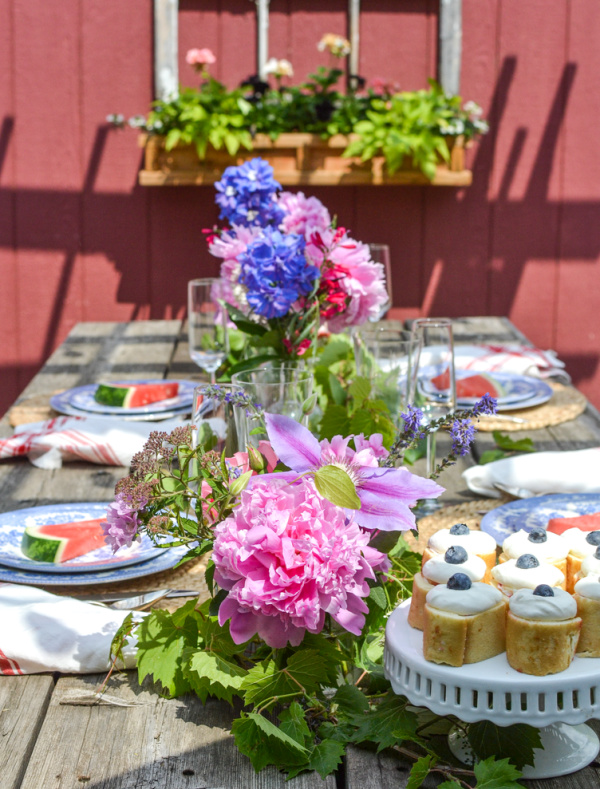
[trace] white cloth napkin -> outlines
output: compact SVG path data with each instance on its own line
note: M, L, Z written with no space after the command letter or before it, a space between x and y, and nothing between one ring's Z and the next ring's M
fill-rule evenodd
M570 377L564 369L565 365L557 356L554 351L537 349L515 344L506 345L455 345L455 365L457 369L471 370L475 372L504 372L543 378L553 376L560 379L566 383L570 383Z
M472 467L463 472L463 476L470 490L482 495L499 498L502 490L520 498L524 498L553 493L600 493L600 447L587 449L561 452L539 452L501 459L485 465ZM501 489L495 487L496 483Z
M129 611L118 611L65 597L60 597L30 586L13 584L0 584L0 675L16 675L55 671L66 673L97 673L107 671L110 666L110 646L113 637ZM130 639L123 650L126 669L135 666L136 643L135 639ZM138 621L145 615L137 612Z
M35 466L46 469L59 469L65 461L83 460L98 464L121 466L129 466L133 455L142 449L151 432L157 430L169 432L182 423L179 419L164 420L158 424L153 422L138 422L89 417L69 417L63 416L46 421L20 425L10 438L0 440L0 459L26 455Z

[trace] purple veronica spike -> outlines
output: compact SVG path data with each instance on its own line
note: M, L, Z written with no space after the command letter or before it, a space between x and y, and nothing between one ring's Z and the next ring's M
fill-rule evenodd
M420 499L437 497L445 490L432 480L419 477L404 468L379 468L378 458L387 456L387 451L382 448L377 437L372 435L367 443L362 435L356 437L355 442L360 451L356 452L348 447L349 438L335 436L331 442L325 440L318 442L308 429L289 417L266 413L265 418L269 439L280 460L290 467L291 471L276 475L292 483L301 474L316 472L321 466L334 465L343 469L354 482L361 505L360 510L348 510L359 525L367 529L378 529L384 531L408 530L415 527L415 517L410 508Z

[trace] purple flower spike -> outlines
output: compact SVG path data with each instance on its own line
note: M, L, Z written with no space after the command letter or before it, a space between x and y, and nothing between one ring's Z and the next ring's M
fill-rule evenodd
M269 439L278 458L293 470L269 476L278 476L290 482L297 480L300 474L313 474L323 466L332 465L343 469L353 482L361 505L359 510L346 510L354 515L354 519L362 528L386 531L404 531L415 527L415 517L411 510L419 499L438 497L444 489L431 480L418 477L404 468L381 468L377 459L387 457L387 451L380 445L379 436L371 436L367 443L362 435L356 437L355 443L359 450L355 452L347 446L352 437L335 436L331 442L325 440L318 442L308 429L286 416L266 413L265 418Z

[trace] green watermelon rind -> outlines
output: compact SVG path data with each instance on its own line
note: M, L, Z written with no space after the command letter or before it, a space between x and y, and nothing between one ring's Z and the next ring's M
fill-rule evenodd
M94 400L100 404L109 406L120 407L125 407L125 403L129 392L131 391L132 387L103 384L99 384L94 395Z
M103 405L127 408L142 407L177 395L179 384L170 380L163 383L147 384L140 384L127 386L115 384L99 384L94 395L95 401ZM159 389L166 393L169 388L173 389L173 394L135 404L134 401L137 395L148 390Z
M41 534L36 526L26 526L22 539L21 546L22 553L28 558L35 561L54 563L59 563L67 545L67 539L54 539L50 538L46 535Z

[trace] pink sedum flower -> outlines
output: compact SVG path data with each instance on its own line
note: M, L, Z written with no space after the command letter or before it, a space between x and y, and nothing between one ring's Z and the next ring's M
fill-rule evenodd
M301 192L296 193L282 192L278 198L279 205L286 211L286 215L281 225L281 230L286 233L296 233L304 236L307 241L314 231L324 231L330 227L331 219L328 209L315 197L307 197Z
M388 300L383 265L372 261L368 246L349 237L346 232L341 230L327 230L314 234L307 245L306 250L307 257L316 265L321 267L326 259L347 274L337 279L335 284L350 297L345 310L329 319L328 324L330 331L334 333L344 331L347 327L361 325L370 320L375 320L379 317L380 309Z
M186 55L186 63L193 66L204 66L216 63L216 58L212 50L205 48L197 49L199 48L189 49Z
M306 632L321 632L327 612L344 628L357 636L361 634L368 609L363 599L369 595L368 579L375 579L375 572L389 570L389 561L385 555L368 546L369 536L341 509L319 496L311 479L303 478L291 484L271 476L256 477L252 489L242 492L240 504L232 515L216 527L213 555L216 582L230 593L219 608L219 624L230 620L231 637L240 644L258 634L270 647L299 646Z

